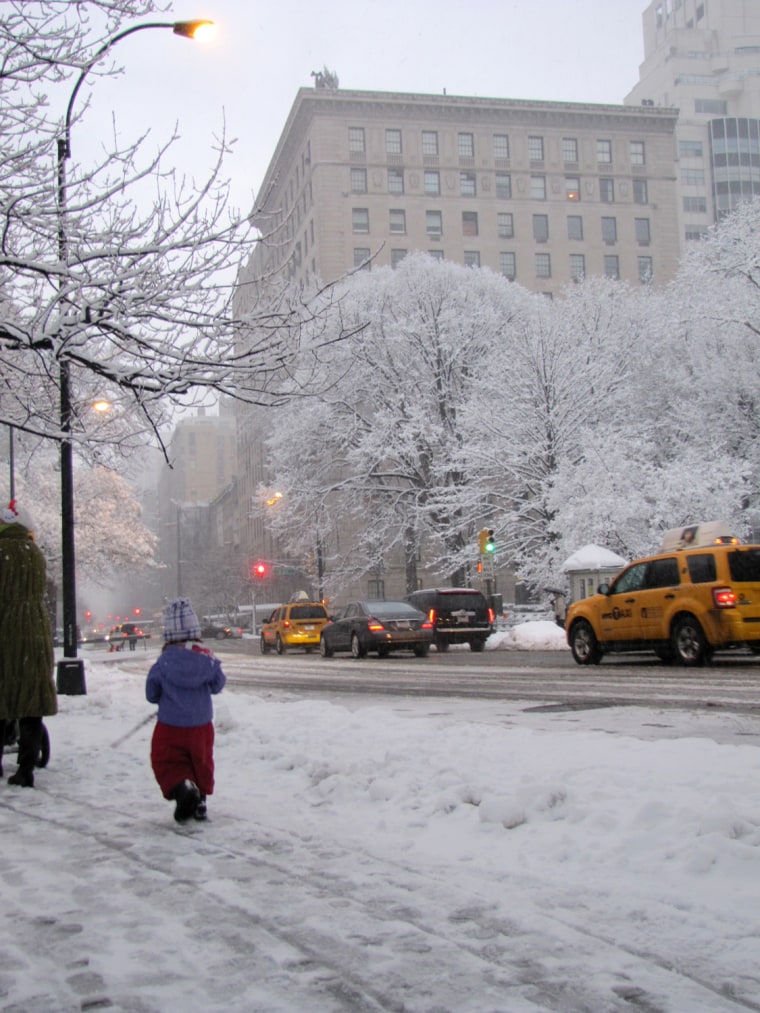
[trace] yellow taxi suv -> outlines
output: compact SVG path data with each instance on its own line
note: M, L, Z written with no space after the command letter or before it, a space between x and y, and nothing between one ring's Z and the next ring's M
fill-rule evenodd
M743 647L760 654L760 545L743 544L722 522L708 522L666 532L659 553L627 564L608 584L601 584L596 594L570 604L565 621L566 638L577 664L598 664L605 654L652 650L664 662L676 662L686 666L697 666L709 661L715 651Z
M274 648L278 654L284 654L290 648L301 648L308 652L319 647L321 630L330 619L322 602L300 602L284 604L275 609L267 619L262 623L260 635L260 649L262 654L267 654Z

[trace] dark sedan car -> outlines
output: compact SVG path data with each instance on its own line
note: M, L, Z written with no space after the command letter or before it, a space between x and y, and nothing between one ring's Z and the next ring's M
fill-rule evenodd
M404 601L368 600L350 603L322 629L320 637L320 652L323 657L329 657L338 652L349 652L356 658L364 657L370 651L376 651L379 657L385 657L390 651L403 650L413 651L418 657L426 657L433 637L433 625L425 614Z

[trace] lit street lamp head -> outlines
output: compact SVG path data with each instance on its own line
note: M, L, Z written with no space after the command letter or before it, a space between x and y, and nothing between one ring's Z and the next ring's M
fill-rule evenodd
M173 24L173 33L202 42L209 41L214 35L216 30L216 26L214 22L209 20L196 20L192 21L181 21Z

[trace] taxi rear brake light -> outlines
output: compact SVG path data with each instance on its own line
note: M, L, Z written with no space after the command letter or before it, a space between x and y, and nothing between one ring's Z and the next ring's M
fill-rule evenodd
M713 598L716 608L722 609L735 607L737 603L737 596L731 587L718 587L713 589Z

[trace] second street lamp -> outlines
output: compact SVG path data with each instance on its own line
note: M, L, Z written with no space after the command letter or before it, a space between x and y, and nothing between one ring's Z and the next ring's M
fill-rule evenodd
M61 546L63 642L63 660L57 666L57 691L64 694L81 694L86 692L83 661L77 658L78 635L76 617L75 538L73 475L72 408L70 365L62 339L59 351L60 418L61 439L60 460L61 482ZM200 38L207 35L215 24L207 20L173 22L149 22L136 25L116 34L105 42L81 71L70 96L65 117L63 136L58 139L57 151L58 253L61 266L60 296L61 328L62 335L66 308L66 269L68 261L66 160L71 156L71 121L75 100L85 78L94 65L121 40L140 31L155 29L170 29L175 34L188 38Z

